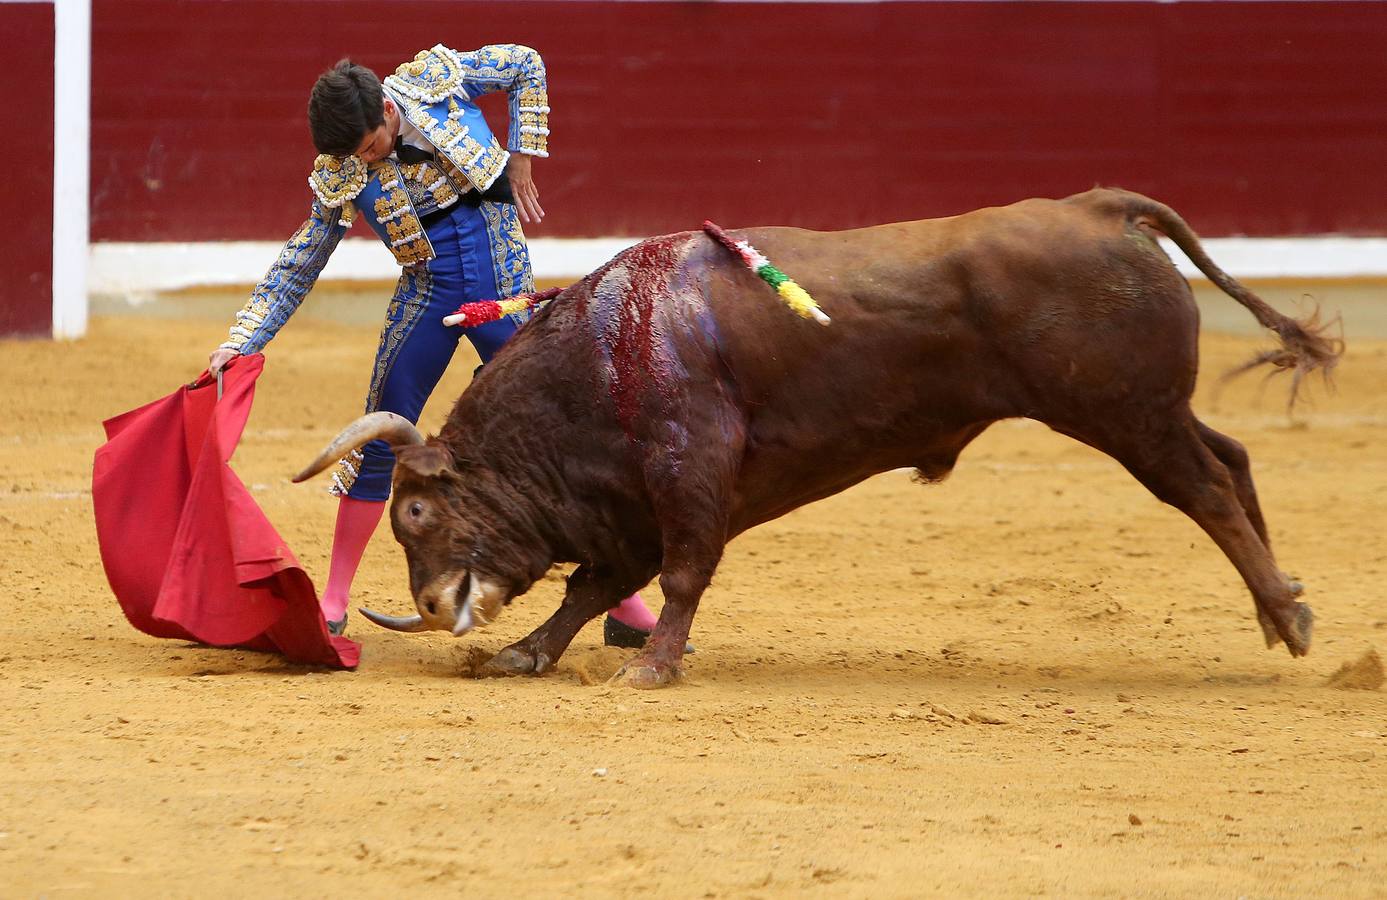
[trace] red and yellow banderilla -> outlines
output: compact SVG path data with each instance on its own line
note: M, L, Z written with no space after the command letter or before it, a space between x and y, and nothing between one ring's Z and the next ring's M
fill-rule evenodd
M759 277L771 286L790 309L800 316L828 325L831 320L806 291L775 266L748 242L736 240L712 221L704 221L703 230L733 253ZM444 325L470 328L496 321L506 315L525 311L548 302L559 295L565 288L551 288L502 300L489 300L464 303L452 314L443 319Z

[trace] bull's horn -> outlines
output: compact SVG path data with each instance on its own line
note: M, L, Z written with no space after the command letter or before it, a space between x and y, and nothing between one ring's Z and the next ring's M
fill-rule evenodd
M369 620L378 625L391 630L410 633L416 633L430 630L420 615L397 617L384 615L362 607L359 612Z
M424 444L424 438L417 428L405 418L394 413L381 411L364 415L349 425L301 472L292 479L295 484L306 480L370 441L377 438L385 440L393 446Z

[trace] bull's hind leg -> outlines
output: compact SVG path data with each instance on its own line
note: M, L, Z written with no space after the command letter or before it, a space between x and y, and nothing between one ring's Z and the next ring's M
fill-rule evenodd
M643 579L631 573L619 574L585 565L575 570L568 578L564 599L556 612L531 634L498 652L482 669L482 673L488 675L540 674L551 669L583 626L649 581L649 574Z
M1211 428L1196 420L1196 427L1201 440L1227 468L1239 500L1250 522L1265 546L1270 550L1270 541L1253 482L1248 454L1240 442ZM1259 623L1269 648L1281 640L1275 624L1267 613L1259 606L1257 610ZM1288 579L1293 595L1300 596L1305 588L1297 581Z
M1249 479L1231 469L1203 438L1205 431L1190 413L1165 419L1156 427L1139 428L1125 422L1107 424L1100 435L1085 434L1081 438L1113 456L1159 499L1185 512L1210 535L1238 570L1252 593L1265 634L1283 641L1293 656L1304 656L1310 644L1313 619L1309 606L1294 600L1297 592L1276 565L1265 539L1265 531ZM1214 442L1227 453L1234 442L1226 438L1227 443ZM1227 454L1237 469L1238 454ZM1245 471L1245 452L1240 457Z
M1243 445L1235 439L1214 430L1196 419L1195 426L1200 439L1226 468L1232 480L1237 497L1254 529L1264 544L1270 549L1270 543L1251 474L1249 457Z

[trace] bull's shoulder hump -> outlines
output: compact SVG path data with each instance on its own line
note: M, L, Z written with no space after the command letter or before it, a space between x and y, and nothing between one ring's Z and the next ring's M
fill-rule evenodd
M762 244L795 245L811 246L839 244L898 229L910 223L887 224L854 229L834 230L818 230L789 226L763 226L729 229L728 233L737 240L744 240L758 247Z

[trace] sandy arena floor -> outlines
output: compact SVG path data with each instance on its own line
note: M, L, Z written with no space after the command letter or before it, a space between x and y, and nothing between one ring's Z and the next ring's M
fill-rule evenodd
M696 622L685 684L649 694L603 684L623 659L589 626L551 677L480 681L461 677L473 646L494 651L536 626L559 601L562 573L554 572L487 631L464 639L388 634L354 618L350 634L365 644L359 672L321 672L255 653L209 649L141 636L124 621L102 575L92 524L90 469L103 418L163 395L197 374L237 300L219 318L100 317L79 343L0 342L0 540L6 613L0 635L0 896L396 895L716 897L986 895L1381 897L1387 880L1387 692L1330 688L1329 674L1374 647L1386 652L1387 341L1352 338L1335 396L1315 387L1293 422L1284 415L1285 382L1240 381L1211 406L1210 378L1265 342L1207 334L1200 415L1247 444L1282 567L1302 579L1319 620L1308 659L1263 650L1248 594L1229 563L1189 520L1150 497L1115 462L1031 423L1002 423L978 440L945 485L926 488L895 472L758 529L733 543ZM295 487L286 480L358 411L377 329L304 317L276 340L235 466L313 576L323 578L334 510L322 481ZM367 555L356 599L395 613L410 611L403 558L384 525ZM436 428L474 365L464 353L422 421Z

